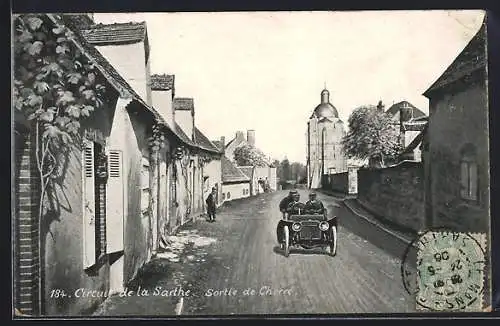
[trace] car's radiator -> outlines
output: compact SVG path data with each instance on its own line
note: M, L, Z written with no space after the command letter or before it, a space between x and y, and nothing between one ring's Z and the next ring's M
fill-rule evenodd
M315 240L317 239L321 239L321 232L318 226L318 222L302 222L302 227L300 231L300 238L304 240L308 240L311 239Z

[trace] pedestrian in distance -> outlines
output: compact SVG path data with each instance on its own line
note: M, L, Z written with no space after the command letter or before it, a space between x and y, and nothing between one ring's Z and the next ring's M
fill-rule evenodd
M213 187L211 193L208 195L206 200L207 208L208 221L213 223L216 219L216 191L215 187Z

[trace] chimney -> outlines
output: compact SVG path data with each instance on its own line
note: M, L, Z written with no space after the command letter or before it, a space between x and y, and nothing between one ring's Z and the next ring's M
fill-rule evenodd
M140 22L136 23L128 22L130 23L100 24L94 26L83 35L86 40L97 49L110 64L117 70L133 89L148 105L152 105L151 82L151 73L149 55L149 43L146 22ZM109 37L109 35L113 35L113 42L110 44L109 42L105 43L99 40ZM86 18L90 19L89 15L85 15Z
M242 131L237 131L236 134L236 139L244 139L244 135Z
M255 147L255 130L247 130L247 142L251 147Z
M220 137L220 142L223 150L224 148L225 150L225 137L223 136Z
M193 98L174 98L173 105L175 112L174 118L177 123L188 137L192 140L194 140L195 128L195 115L194 102Z
M175 79L175 75L159 74L155 74L151 76L151 91L153 103L154 106L170 127L174 126L173 122L175 121L175 111L173 107L173 96Z

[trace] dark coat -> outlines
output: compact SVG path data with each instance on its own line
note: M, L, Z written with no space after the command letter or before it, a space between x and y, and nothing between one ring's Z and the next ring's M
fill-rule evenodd
M318 211L322 211L324 210L324 206L322 202L319 200L310 200L306 202L306 209L311 210Z
M287 196L280 201L279 206L279 210L282 211L286 211L288 207L289 204L294 201L292 197L291 196Z
M214 197L213 193L210 193L207 197L206 201L207 207L207 211L210 212L215 212L216 208L215 195Z

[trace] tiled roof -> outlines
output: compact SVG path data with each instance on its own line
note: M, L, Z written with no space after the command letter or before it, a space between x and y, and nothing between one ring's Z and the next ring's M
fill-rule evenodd
M403 109L403 121L407 121L413 118L413 119L425 116L425 113L420 110L410 103L406 101L402 101L392 105L386 112L392 116L396 115L400 110L401 109Z
M173 105L174 110L193 110L194 106L194 102L193 98L174 98Z
M180 139L182 141L187 144L191 146L195 146L194 142L188 137L177 122L174 122L173 129Z
M253 177L253 172L254 168L251 166L238 166L237 168L242 172L250 179Z
M174 83L175 79L175 75L169 75L163 74L161 75L157 74L153 74L151 77L151 89L154 90L172 90Z
M208 147L206 141L210 142L201 132L197 133L200 145L195 143L184 133L179 125L175 122L173 128L169 128L168 125L158 112L144 101L107 60L99 51L86 40L80 32L81 20L78 19L77 15L57 15L47 14L56 23L65 24L74 34L74 41L77 46L81 47L83 51L95 64L97 68L104 76L118 91L124 95L128 95L138 102L148 111L153 114L156 120L168 129L179 139L187 145L212 152L220 153L212 144Z
M102 54L84 38L80 31L79 26L81 26L81 22L79 21L77 16L69 14L58 15L48 14L53 21L57 23L64 24L73 32L75 44L83 49L83 52L86 53L106 79L121 93L127 93L132 97L143 105L146 109L152 113L158 121L165 123L165 122L158 112L144 101L116 70Z
M193 143L187 135L183 132L181 127L176 122L173 128L169 128L168 125L158 112L152 107L147 104L123 78L99 51L95 47L88 43L85 39L79 32L79 21L75 20L74 15L62 15L60 19L54 15L48 15L57 22L63 23L74 32L74 40L95 63L97 67L105 77L120 93L124 93L132 97L141 104L146 109L153 114L157 121L164 125L168 129L181 141L187 145L194 147L199 147L194 143Z
M250 178L248 177L235 166L227 157L223 156L221 157L222 173L222 182L249 182Z
M428 97L430 93L442 88L469 75L475 71L486 67L487 63L486 56L486 15L482 25L479 30L462 51L438 79L422 94Z
M82 31L83 36L88 40L88 42L94 45L125 44L136 43L144 41L146 36L146 22L129 22L127 23L99 24L95 24Z
M210 141L196 126L194 135L195 139L195 144L199 147L206 150L214 152L220 153L220 151L217 146Z

